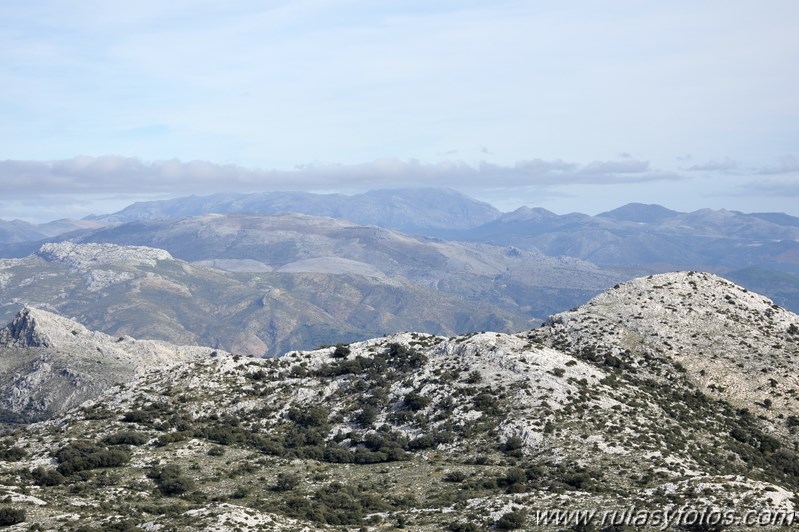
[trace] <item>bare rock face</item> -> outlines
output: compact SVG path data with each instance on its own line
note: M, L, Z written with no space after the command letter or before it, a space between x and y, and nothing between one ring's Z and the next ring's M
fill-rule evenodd
M40 312L29 308L24 308L9 324L0 331L0 344L10 347L51 347L52 341L47 335L45 331L37 325L36 315Z
M61 262L81 270L94 269L102 265L126 263L133 265L142 265L155 266L160 260L172 260L172 256L165 250L143 246L121 246L113 244L77 244L70 242L62 242L58 243L45 243L36 254L50 262Z
M217 351L205 347L179 346L157 341L138 341L130 337L114 337L90 330L74 321L43 310L26 307L0 332L0 406L16 413L39 417L61 412L97 395L113 384L127 381L147 370L157 368L161 369L179 363L206 358Z

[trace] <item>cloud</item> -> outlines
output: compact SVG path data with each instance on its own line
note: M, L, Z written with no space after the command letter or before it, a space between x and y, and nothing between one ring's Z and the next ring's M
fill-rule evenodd
M739 166L737 162L726 156L722 161L712 160L700 164L696 164L688 168L689 171L719 171L721 172L734 170L738 168Z
M781 157L776 164L760 168L757 173L764 175L770 175L794 173L799 172L799 158L789 154Z
M532 185L549 187L574 184L623 184L682 179L677 173L650 170L648 162L629 159L618 161L597 161L584 165L557 160L532 159L509 165L501 165L485 162L474 165L458 162L422 163L415 160L384 159L362 164L308 165L285 170L245 168L241 166L200 161L169 160L146 162L136 158L117 156L89 157L85 156L55 161L0 161L0 183L6 196L20 197L36 194L128 194L203 193L223 191L252 191L278 189L365 188L404 186L528 186Z
M774 197L792 198L799 197L799 182L794 178L785 178L775 177L773 178L762 178L756 181L751 181L741 184L737 191L741 195L750 196L754 195Z

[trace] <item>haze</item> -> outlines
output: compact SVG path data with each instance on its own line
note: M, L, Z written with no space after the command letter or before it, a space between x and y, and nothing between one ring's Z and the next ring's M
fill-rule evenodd
M704 207L799 213L799 101L794 94L799 81L799 40L796 36L799 3L788 1L556 3L503 1L379 2L350 1L216 2L4 2L0 7L0 217L39 221L113 211L136 200L225 191L298 190L350 192L396 186L448 186L509 210L525 205L593 214L628 202L659 203L684 212Z

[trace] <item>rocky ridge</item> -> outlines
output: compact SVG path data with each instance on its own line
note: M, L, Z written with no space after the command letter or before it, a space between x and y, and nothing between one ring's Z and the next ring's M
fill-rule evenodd
M18 429L2 455L28 453L17 462L0 462L0 477L10 495L29 485L42 506L19 500L32 522L51 523L58 515L74 514L82 526L164 526L196 531L230 521L245 530L268 524L276 530L401 526L427 530L531 526L532 510L551 508L696 508L793 510L799 506L799 417L792 413L790 372L796 373L799 317L729 282L709 274L685 272L639 279L616 287L579 308L556 316L541 328L516 334L482 333L454 336L407 333L309 351L295 351L275 360L231 356L206 358L140 374L53 421ZM76 470L75 453L110 453L119 460L114 466ZM737 380L721 391L724 369ZM81 492L80 505L69 493ZM102 505L112 495L115 505Z
M100 393L113 384L129 381L138 374L155 369L163 369L172 365L205 358L218 351L205 347L179 346L152 340L137 340L128 336L114 337L88 329L75 321L42 310L25 307L0 333L0 404L6 412L32 417L50 416L63 412Z
M176 344L202 344L247 354L276 356L292 348L309 348L333 341L350 341L403 330L423 329L445 334L477 329L518 330L538 321L513 302L486 303L479 297L482 290L463 281L465 288L461 295L442 293L427 285L370 271L343 260L316 260L315 271L281 271L229 272L172 258L168 252L155 248L97 243L79 244L64 242L43 245L38 252L25 258L0 260L0 319L9 320L25 305L71 316L92 328L116 336L158 339ZM344 262L350 271L334 271Z
M557 345L568 344L571 351L588 357L606 351L638 367L643 356L665 357L680 364L702 392L740 407L750 408L771 419L799 413L799 377L795 366L799 353L799 322L796 315L774 304L771 300L715 275L699 272L677 272L635 279L597 296L578 309L553 316L548 329Z

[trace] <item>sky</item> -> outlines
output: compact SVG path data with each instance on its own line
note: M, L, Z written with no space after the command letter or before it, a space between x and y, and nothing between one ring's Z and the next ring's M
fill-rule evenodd
M799 53L799 3L794 0L652 1L615 0L611 2L479 0L290 0L188 0L117 2L94 0L4 0L0 12L0 218L39 221L112 212L134 201L231 191L299 190L346 193L378 188L432 186L452 187L508 211L523 205L594 214L631 202L658 203L683 212L708 207L754 212L779 211L799 215Z

